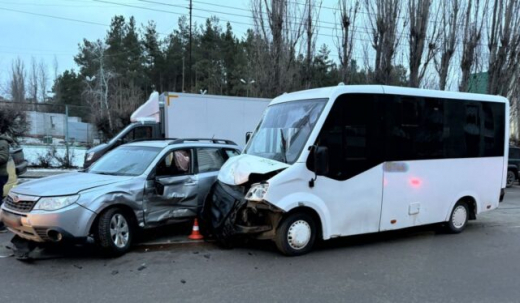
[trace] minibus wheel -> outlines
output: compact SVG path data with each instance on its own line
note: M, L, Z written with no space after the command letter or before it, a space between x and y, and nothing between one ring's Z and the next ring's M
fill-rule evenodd
M298 212L289 215L280 223L277 229L275 239L274 239L277 247L282 254L289 256L296 256L305 254L311 250L316 239L316 224L311 216L305 213Z
M450 215L449 221L447 223L447 231L454 234L462 232L466 227L468 222L469 216L469 208L466 202L462 201L458 201L455 205Z
M514 171L508 170L507 175L507 180L506 187L510 188L511 187L514 185L516 178Z
M98 221L97 232L97 239L102 251L106 256L115 257L123 255L130 249L133 238L133 231L130 218L128 216L122 209L115 207L116 208L111 208L101 214Z

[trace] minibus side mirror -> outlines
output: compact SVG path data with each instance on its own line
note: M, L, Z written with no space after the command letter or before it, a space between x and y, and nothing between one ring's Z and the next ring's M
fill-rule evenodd
M248 143L252 135L252 132L246 132L245 138L245 142Z
M329 159L328 148L323 146L316 146L314 150L314 170L316 175L327 175L329 172Z

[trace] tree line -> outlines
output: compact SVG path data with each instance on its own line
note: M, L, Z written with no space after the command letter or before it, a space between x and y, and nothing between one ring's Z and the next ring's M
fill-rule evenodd
M159 33L154 22L139 26L133 17L114 16L105 38L94 41L83 40L74 59L78 70L67 70L56 76L52 86L54 103L88 106L92 113L91 119L108 137L128 123L130 114L153 90L272 98L284 92L339 84L380 84L462 91L475 90L476 74L486 71L482 92L507 96L515 103L519 93L520 51L520 0L340 0L331 7L327 7L321 0L252 0L250 10L253 24L241 38L237 37L230 22L224 24L216 17L209 18L202 24L195 23L191 28L187 15L178 19L177 29L167 34ZM37 77L20 80L24 64L18 60L13 63L9 88L13 100L38 99L37 94L45 91ZM324 8L334 10L334 20L320 20ZM30 75L38 75L45 65L32 62ZM327 35L332 43L317 45L318 37ZM29 83L25 92L21 89L22 83Z

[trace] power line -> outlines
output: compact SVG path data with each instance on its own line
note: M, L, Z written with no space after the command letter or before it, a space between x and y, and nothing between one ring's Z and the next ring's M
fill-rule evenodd
M68 21L81 23L93 25L104 26L109 26L111 25L88 21L70 18L56 16L44 14L30 12L13 9L6 8L4 7L0 7L0 10L15 12L19 13L32 15L50 18L64 20Z

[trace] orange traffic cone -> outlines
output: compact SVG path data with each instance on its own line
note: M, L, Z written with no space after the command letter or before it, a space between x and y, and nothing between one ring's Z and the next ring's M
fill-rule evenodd
M194 223L191 234L188 238L192 240L199 240L203 239L203 236L200 234L199 229L198 221L195 217Z

